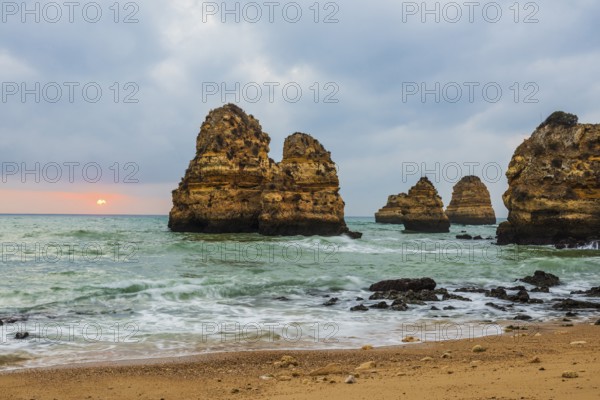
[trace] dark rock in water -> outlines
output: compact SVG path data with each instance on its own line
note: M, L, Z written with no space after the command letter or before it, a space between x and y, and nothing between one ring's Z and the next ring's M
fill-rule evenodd
M365 300L361 297L358 297L354 300L358 301L362 301Z
M442 310L455 310L456 308L452 306L447 306L442 308L444 309Z
M372 294L369 298L369 300L379 300L383 299L394 300L400 300L406 303L413 304L418 304L423 305L427 301L439 301L435 291L429 290L418 290L420 291L409 290L405 292L401 292L394 290L383 292L376 292Z
M487 290L482 288L468 287L464 287L462 288L456 289L455 292L474 293L486 293L487 291Z
M578 316L578 314L570 311L568 311L565 315L568 317L574 317Z
M398 292L394 291L388 291L386 292L376 292L369 296L369 300L392 299L396 299L398 296Z
M355 306L354 306L350 308L350 311L368 311L368 308L362 304L359 305Z
M519 290L517 294L513 296L509 296L509 299L512 301L524 303L526 303L530 301L530 298L526 290Z
M474 238L471 235L467 234L458 234L460 235L456 235L456 239L467 240L471 240Z
M600 319L596 321L594 325L600 325Z
M472 301L471 299L461 296L453 294L447 293L443 295L442 300L451 300L468 301L468 302Z
M503 196L504 203L509 211L508 220L500 224L497 230L498 244L529 244L538 245L558 244L564 248L566 243L592 243L600 231L600 161L600 124L577 124L577 116L562 112L556 112L551 115L516 149L506 172L509 187Z
M537 287L531 290L531 292L535 292L548 293L550 292L549 288L546 286L542 287Z
M322 304L325 306L330 306L335 305L338 301L339 299L336 297L334 297Z
M381 302L374 304L368 307L371 307L369 308L381 309L385 309L389 308L389 306L385 301L381 301Z
M572 291L571 294L581 294L587 297L600 297L600 286L596 287L592 287L591 289L583 291Z
M391 280L385 280L372 284L368 289L375 292L397 290L395 291L405 292L409 290L417 291L424 290L434 290L436 286L436 283L433 279L425 277L426 278L415 278L417 279L406 278Z
M15 335L15 339L21 340L26 338L29 337L29 332L25 331L26 332L17 332Z
M482 236L478 235L474 237L473 236L473 240L483 240Z
M391 309L397 311L404 311L408 310L409 307L408 306L403 300L397 299L396 301L395 299L391 306Z
M527 320L531 320L532 318L531 316L523 314L519 314L512 319L516 320L520 320L524 321Z
M535 286L542 287L549 287L556 286L560 284L559 278L555 275L539 270L535 271L533 276L528 276L519 280L528 283Z
M432 306L430 309L430 310L439 311L440 309L435 306Z
M584 301L580 301L571 299L563 299L558 303L551 306L555 309L567 310L570 309L600 309L600 303L596 303Z
M282 301L289 301L289 299L288 298L284 296L279 296L281 297L276 297L275 300Z
M527 290L524 286L520 285L519 286L515 286L507 288L505 289L508 290L523 291L527 291Z
M439 299L433 290L422 290L418 291L408 290L404 295L404 300L408 303L416 303L420 304L426 301L439 301Z
M485 304L485 305L493 308L498 310L506 312L507 311L506 307L498 305L494 303L489 302Z
M501 287L497 287L499 288L493 288L490 290L486 292L486 297L494 297L499 299L506 300L509 298L505 289Z

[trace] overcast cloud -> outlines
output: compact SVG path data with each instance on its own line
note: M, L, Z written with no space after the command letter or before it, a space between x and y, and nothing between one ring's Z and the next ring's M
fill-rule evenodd
M112 193L131 197L111 212L167 214L170 206L170 191L176 187L194 153L197 131L209 110L232 101L259 119L264 130L271 136L271 156L279 161L285 136L297 131L310 133L322 142L338 165L347 216L371 215L385 203L388 195L406 191L425 173L434 181L447 206L453 184L471 168L489 187L497 216L507 216L500 197L507 186L504 173L514 149L553 111L562 110L577 114L582 122L600 122L600 84L597 79L600 62L599 29L600 3L593 0L557 1L427 2L426 9L440 12L423 13L423 2L375 1L342 1L256 2L144 1L115 3L111 1L76 2L70 23L69 8L62 2L25 2L30 13L24 13L21 2L3 2L0 29L0 79L2 83L0 161L5 164L98 163L104 178L95 184L81 179L33 182L30 175L23 184L19 176L3 173L2 190L6 193L0 212L53 212L61 209L39 201L46 191ZM222 96L221 85L234 90L236 83L248 90ZM237 5L241 15L223 14L223 7L233 11ZM19 193L35 198L26 204L19 201ZM139 183L123 182L129 172ZM54 103L57 85L62 88L62 96ZM124 168L127 162L134 163L140 170ZM293 23L298 8L303 12L298 22ZM303 91L299 101L295 101L297 87ZM257 99L255 88L261 87L263 96ZM288 99L281 91L288 84ZM103 14L94 24L98 8ZM120 174L115 180L115 161ZM32 92L23 95L23 85ZM103 96L94 95L99 86ZM269 86L275 89L270 100Z

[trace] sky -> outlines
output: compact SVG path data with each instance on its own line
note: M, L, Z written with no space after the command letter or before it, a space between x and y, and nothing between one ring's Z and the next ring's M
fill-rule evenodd
M101 0L86 2L1 2L0 23L0 213L48 213L167 214L171 206L171 191L176 188L194 154L198 129L209 111L231 101L256 117L271 138L271 157L280 161L285 137L297 131L312 134L330 151L338 169L347 216L370 216L386 203L388 195L407 191L422 175L431 178L447 206L455 183L464 175L477 174L488 187L498 218L508 215L500 197L507 187L505 172L514 150L551 112L560 110L577 114L580 122L600 123L600 82L597 75L600 62L600 2L593 0L435 2L347 1L200 2L192 0L119 2Z

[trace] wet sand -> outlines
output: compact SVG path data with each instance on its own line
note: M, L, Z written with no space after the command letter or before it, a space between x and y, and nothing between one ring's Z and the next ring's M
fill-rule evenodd
M175 359L74 366L19 371L0 375L0 398L5 399L151 399L155 400L204 399L322 399L335 400L388 398L399 399L600 399L600 327L589 323L571 324L558 322L553 324L537 325L526 330L516 330L497 336L440 342L435 340L395 347L348 350L231 352ZM315 370L328 365L330 373L315 376ZM343 383L351 373L357 382L351 384ZM473 351L478 344L486 351ZM362 369L356 370L361 364L370 363Z

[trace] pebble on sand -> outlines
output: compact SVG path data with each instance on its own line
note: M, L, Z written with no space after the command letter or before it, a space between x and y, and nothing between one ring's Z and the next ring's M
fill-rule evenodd
M345 380L344 382L348 384L352 384L356 383L356 379L355 376L351 375L349 375Z
M575 371L565 371L562 373L562 377L564 378L568 378L570 379L572 378L576 378L579 376L577 372Z
M421 340L413 336L407 336L402 339L402 342L406 343L417 342Z
M480 345L476 345L472 348L472 352L476 353L485 352L487 349L484 347Z
M586 341L574 341L569 344L575 346L585 345L586 343Z
M376 368L376 363L373 361L370 361L363 363L354 369L359 371L363 370L368 370Z
M343 373L343 370L341 364L337 363L331 363L323 367L319 368L318 368L310 372L309 373L310 376L319 376L333 374L339 374Z

